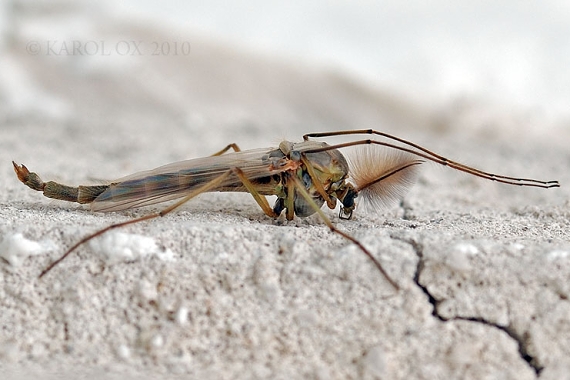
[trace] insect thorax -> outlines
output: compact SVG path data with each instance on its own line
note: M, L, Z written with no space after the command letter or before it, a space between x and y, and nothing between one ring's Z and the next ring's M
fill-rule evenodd
M337 199L342 200L346 194L348 185L345 181L348 175L348 163L339 150L333 149L310 153L303 152L328 146L326 143L307 141L296 143L284 141L279 145L279 150L287 160L300 163L296 168L281 173L282 190L279 195L273 209L279 215L290 204L288 186L288 177L294 175L299 179L319 209L326 201L319 192L316 182L320 184L333 203L328 205L334 208ZM310 216L316 212L315 208L300 194L294 192L293 206L295 215L302 217ZM301 158L304 153L305 159Z

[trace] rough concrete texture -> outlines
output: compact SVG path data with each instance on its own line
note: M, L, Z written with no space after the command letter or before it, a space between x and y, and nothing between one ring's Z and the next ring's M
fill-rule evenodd
M468 101L443 111L401 99L339 75L314 68L253 55L192 37L192 53L184 57L114 57L66 57L32 56L21 50L22 37L5 46L0 66L18 80L0 82L3 100L0 106L0 238L0 372L3 378L159 378L386 379L564 379L570 372L570 231L568 125L541 125L540 116ZM400 203L386 209L356 213L353 221L339 221L336 211L327 211L334 224L366 245L402 289L396 293L355 245L330 232L317 216L287 222L266 217L248 194L205 194L163 218L126 227L85 244L41 280L37 277L43 268L82 237L102 227L161 209L161 205L115 213L92 213L84 206L49 200L17 182L10 160L25 164L46 179L77 185L112 179L174 161L211 154L233 141L245 149L276 145L282 137L297 141L306 132L372 127L404 137L451 158L497 173L560 181L562 188L545 190L501 185L432 165L424 165L418 179ZM119 29L92 30L93 38L171 39L175 37L124 26Z

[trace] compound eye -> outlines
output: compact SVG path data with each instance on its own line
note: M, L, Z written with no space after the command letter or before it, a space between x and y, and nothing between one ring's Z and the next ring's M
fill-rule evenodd
M343 206L348 209L354 209L355 205L355 201L353 200L358 197L358 193L353 189L349 189L348 191L342 200Z

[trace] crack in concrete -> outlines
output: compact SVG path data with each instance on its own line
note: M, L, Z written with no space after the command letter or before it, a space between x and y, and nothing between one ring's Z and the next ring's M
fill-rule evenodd
M391 236L392 239L398 240L407 243L412 247L418 258L418 262L414 276L413 281L422 291L428 298L428 302L433 306L432 315L436 318L443 322L460 320L478 323L501 330L517 343L519 355L525 361L538 377L544 368L535 359L529 352L527 346L527 337L523 333L523 337L510 326L505 326L491 322L481 317L470 317L456 316L452 318L445 318L438 313L438 304L441 302L435 298L429 291L426 286L420 283L420 276L425 267L423 253L423 245L412 238L404 238L397 236Z
M524 336L522 337L513 329L508 326L501 325L488 321L483 318L477 317L467 317L457 316L448 320L460 320L469 321L482 324L488 326L496 328L503 331L510 337L517 342L518 346L518 351L521 358L527 362L529 366L533 369L537 376L539 375L544 368L537 363L536 362L534 357L528 352L526 340Z

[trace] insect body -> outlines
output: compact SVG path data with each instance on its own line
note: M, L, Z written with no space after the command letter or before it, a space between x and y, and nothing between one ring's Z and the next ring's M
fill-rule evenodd
M51 181L44 183L37 174L29 172L25 166L14 164L16 172L23 183L35 190L42 191L45 197L81 203L90 203L93 211L116 211L139 207L184 197L190 189L205 185L227 172L240 170L236 174L225 177L208 191L233 192L250 192L256 195L275 195L279 198L271 210L261 206L269 216L279 216L284 209L288 219L293 219L294 215L305 217L316 212L302 196L289 196L290 189L295 189L290 179L295 177L303 182L306 190L317 205L321 207L326 198L333 208L339 195L344 198L350 186L346 181L349 170L347 161L338 150L327 150L302 156L306 150L326 147L326 144L310 141L295 144L284 140L279 148L259 149L247 151L240 151L206 158L183 161L163 166L153 170L141 172L118 180L108 185L100 185L71 187ZM354 208L352 201L349 209ZM304 160L310 163L308 168Z
M137 173L105 185L71 187L54 182L43 182L37 174L30 172L24 165L12 164L20 181L32 189L43 192L46 197L82 203L90 203L93 211L119 211L179 199L175 203L159 212L112 225L83 238L43 271L41 277L80 245L109 230L148 219L163 216L199 194L214 191L229 191L250 192L265 214L271 217L277 217L284 212L287 219L291 220L295 216L304 217L317 213L331 230L356 244L372 261L394 288L398 289L396 282L391 279L373 255L356 239L336 228L320 208L326 203L331 210L340 202L340 219L350 219L356 206L355 200L359 195L373 203L400 196L401 192L411 181L419 164L428 160L487 179L513 185L547 188L560 186L557 181L543 181L511 177L492 174L449 160L418 145L388 134L371 130L359 130L309 134L304 136L304 141L296 143L284 141L276 148L242 151L233 143L211 157L201 158L169 164L153 170ZM367 134L379 136L390 141L368 139L333 145L315 141L309 138L353 134ZM368 145L372 147L350 166L339 149L357 145ZM390 148L391 153L380 156L371 149L380 146ZM265 195L276 195L277 199L273 207L269 205ZM234 152L225 153L233 147Z

